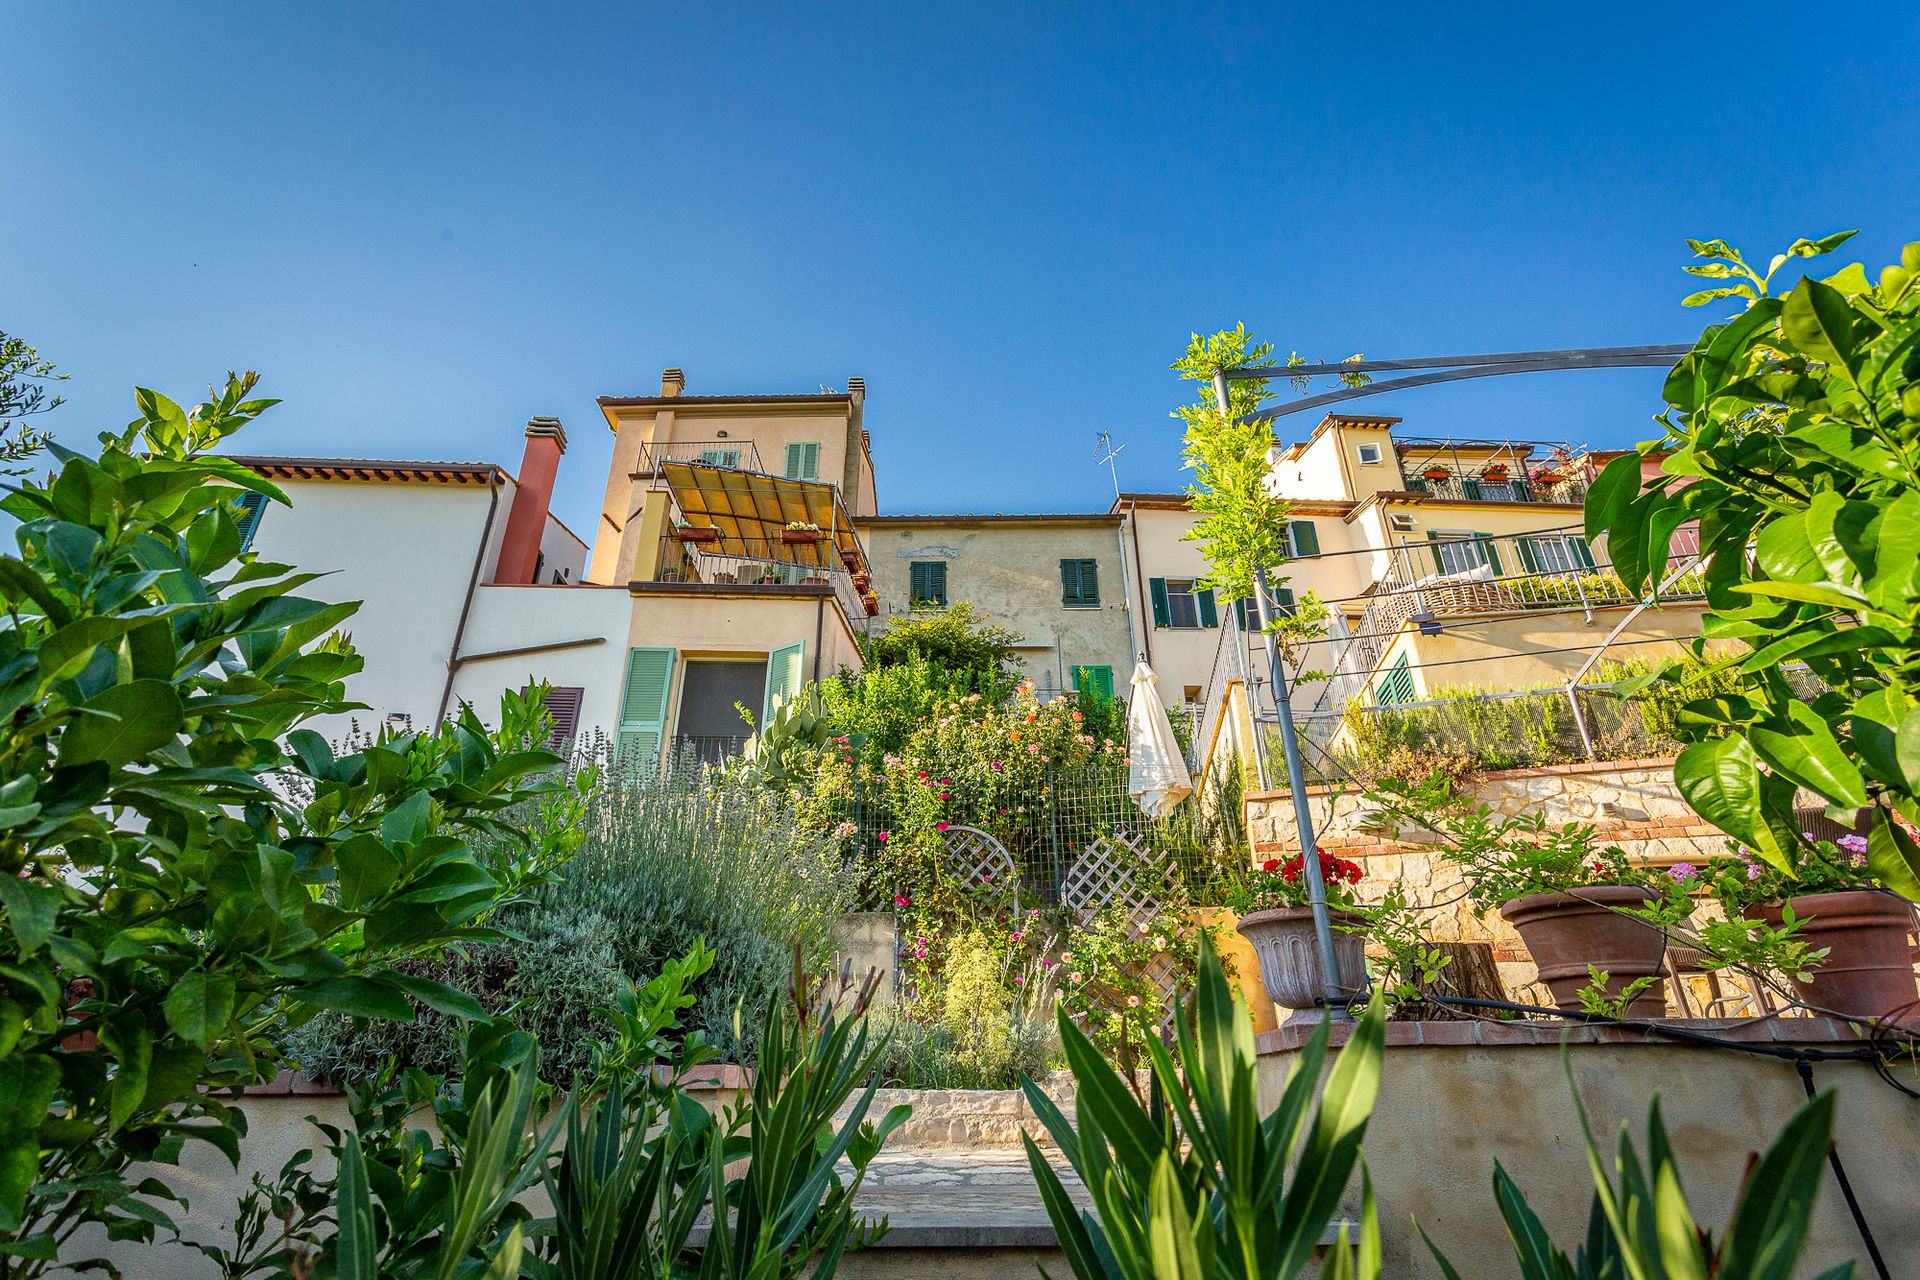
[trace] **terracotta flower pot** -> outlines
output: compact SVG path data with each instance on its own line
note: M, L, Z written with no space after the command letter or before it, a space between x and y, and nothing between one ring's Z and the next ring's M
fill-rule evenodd
M1799 933L1813 949L1829 948L1829 954L1807 982L1793 984L1804 1003L1871 1022L1887 1016L1897 1025L1920 1025L1915 975L1907 941L1912 922L1911 907L1900 897L1882 890L1860 889L1793 897L1788 902L1801 925ZM1783 919L1779 904L1762 904L1746 913L1777 927Z
M1667 1016L1667 996L1664 963L1666 940L1661 931L1648 923L1620 913L1616 908L1643 906L1657 899L1653 891L1635 886L1590 886L1573 893L1540 893L1502 903L1499 913L1519 934L1558 1008L1580 1009L1578 993L1591 984L1590 966L1608 974L1607 993L1617 995L1634 980L1651 975L1661 978L1641 992L1625 1010L1628 1018L1645 1019Z
M1424 478L1430 481L1443 481L1449 478L1451 473L1444 469L1439 469L1435 468L1426 470L1422 473Z
M1310 907L1302 907L1253 912L1239 919L1236 929L1253 948L1266 995L1273 1003L1297 1011L1293 1018L1316 1021L1322 1016L1317 1003L1324 991ZM1363 935L1335 930L1332 938L1336 966L1335 986L1346 994L1356 996L1366 987L1366 973ZM1363 923L1362 916L1332 908L1329 913L1334 924L1356 926Z
M811 544L823 541L826 535L822 530L803 530L783 529L781 533L781 539L783 543L791 545L798 544Z
M719 530L715 528L693 527L681 527L675 529L675 538L684 543L705 543L717 541L719 536Z
M1193 907L1191 914L1194 923L1199 927L1218 926L1219 931L1211 935L1216 952L1231 970L1230 979L1249 1007L1255 1034L1275 1029L1278 1024L1273 1001L1268 998L1259 971L1259 962L1254 948L1237 930L1238 916L1228 908L1217 906Z

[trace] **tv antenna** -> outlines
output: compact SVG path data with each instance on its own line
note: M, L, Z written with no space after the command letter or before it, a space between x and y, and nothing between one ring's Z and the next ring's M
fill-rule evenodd
M1103 430L1097 434L1095 452L1096 466L1103 463L1108 466L1113 483L1116 501L1120 494L1115 461L1119 453L1124 450L1124 445L1114 444L1111 433Z

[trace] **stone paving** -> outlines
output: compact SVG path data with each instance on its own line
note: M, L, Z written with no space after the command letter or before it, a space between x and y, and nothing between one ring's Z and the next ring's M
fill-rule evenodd
M1054 1234L1022 1148L982 1147L978 1148L914 1148L881 1152L870 1165L856 1202L867 1218L887 1217L891 1228L886 1243L895 1246L1052 1245ZM1076 1202L1086 1204L1085 1190L1055 1151L1047 1150L1050 1161Z

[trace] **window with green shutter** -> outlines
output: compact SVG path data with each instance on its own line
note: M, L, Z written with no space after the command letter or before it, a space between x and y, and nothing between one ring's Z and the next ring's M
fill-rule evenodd
M240 552L249 550L260 522L267 500L264 495L249 490L241 494L238 500L240 510L236 522L240 538Z
M1154 625L1163 628L1170 627L1170 605L1166 578L1152 578L1149 582Z
M1199 629L1218 625L1215 599L1212 590L1199 588L1193 579L1156 579L1150 580L1155 625L1170 629Z
M740 458L740 449L708 449L699 452L698 461L707 465L732 469L738 469Z
M1269 601L1269 616L1275 618L1294 615L1295 610L1295 597L1290 588L1270 588ZM1242 598L1234 601L1237 620L1242 631L1256 630L1257 619L1252 611L1250 598Z
M789 701L799 693L804 683L803 665L804 643L798 643L772 651L768 659L763 706L760 723L765 726L774 715L774 701L777 696L784 702Z
M1104 701L1111 701L1114 696L1113 668L1109 666L1076 666L1071 669L1073 684L1076 693L1090 695Z
M626 770L635 771L657 767L660 759L676 651L671 648L630 648L616 743L616 758Z
M1061 559L1060 564L1063 607L1074 608L1096 607L1100 604L1098 582L1097 561L1092 559Z
M947 588L947 562L938 560L910 562L909 605L914 606L929 605L944 606L948 605Z
M786 445L785 477L790 479L817 480L818 474L820 447L818 443L796 443Z
M1201 588L1194 591L1194 597L1198 606L1199 624L1200 628L1213 628L1219 626L1214 591L1210 588Z
M1375 704L1382 706L1404 705L1416 701L1416 697L1409 656L1403 652L1396 661L1375 685Z
M1309 520L1289 521L1289 540L1292 558L1312 558L1320 555L1320 545L1314 521Z

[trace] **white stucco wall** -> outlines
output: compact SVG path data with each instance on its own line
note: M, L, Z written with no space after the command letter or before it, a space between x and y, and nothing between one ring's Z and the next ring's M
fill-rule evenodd
M462 647L464 661L454 683L454 705L466 700L491 724L496 720L501 693L541 681L557 687L581 687L583 693L578 734L583 745L597 732L611 736L616 726L624 676L633 600L624 588L591 586L484 585L477 590ZM561 644L569 646L530 654L484 657L503 650ZM599 643L573 645L574 640Z
M469 484L277 480L293 504L292 509L270 502L263 511L251 548L263 558L326 574L300 591L305 596L334 602L361 601L359 612L342 625L366 663L363 671L348 681L348 694L368 708L355 714L323 717L310 726L333 741L345 736L353 719L364 729L376 728L390 713L410 716L417 725L430 722L437 711L459 615L489 515L489 488L485 483ZM498 485L499 498L481 565L483 575L492 572L512 495L511 481Z

